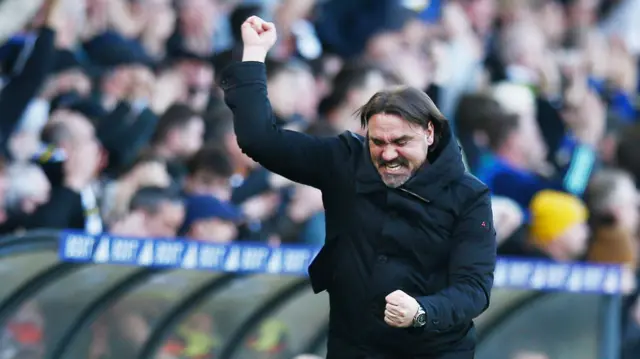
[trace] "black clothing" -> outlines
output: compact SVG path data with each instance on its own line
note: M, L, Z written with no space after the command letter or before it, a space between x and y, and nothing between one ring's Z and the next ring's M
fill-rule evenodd
M327 242L310 267L311 284L316 292L327 290L330 295L330 337L328 358L361 358L381 356L388 358L472 358L475 345L475 332L472 320L488 307L496 258L495 232L493 228L489 191L485 185L465 171L459 148L448 129L443 134L439 147L428 156L429 164L420 169L406 184L396 189L386 187L371 161L365 139L349 132L333 137L318 138L276 127L267 94L265 65L257 62L246 62L228 67L221 76L226 102L233 112L237 140L244 152L269 170L293 180L322 190L326 217ZM383 322L386 295L399 289L415 297L427 313L427 325L422 328L397 329Z

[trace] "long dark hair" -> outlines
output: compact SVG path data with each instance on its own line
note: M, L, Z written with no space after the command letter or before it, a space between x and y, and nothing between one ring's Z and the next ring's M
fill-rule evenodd
M411 123L418 125L426 129L430 122L433 126L434 130L434 142L430 147L430 151L438 149L443 135L449 131L449 122L440 111L428 95L419 89L407 86L400 86L395 88L378 92L364 105L357 110L356 114L359 118L363 129L367 127L369 121L372 116L383 113L396 115Z

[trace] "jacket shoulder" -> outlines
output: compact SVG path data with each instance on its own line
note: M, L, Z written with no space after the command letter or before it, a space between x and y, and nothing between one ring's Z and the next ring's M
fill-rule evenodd
M458 195L458 202L461 206L461 210L468 206L472 203L479 200L483 197L490 197L490 192L488 186L469 172L465 172L456 183L456 191Z
M363 136L356 134L350 131L345 131L338 136L345 145L354 150L361 151L363 147L364 149L365 139Z
M346 131L338 135L338 139L341 144L347 151L350 160L358 159L362 152L365 146L365 141L364 137L349 131Z

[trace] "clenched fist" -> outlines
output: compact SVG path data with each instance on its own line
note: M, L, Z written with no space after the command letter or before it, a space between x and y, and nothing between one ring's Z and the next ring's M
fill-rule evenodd
M265 21L259 17L255 16L251 16L242 24L241 31L244 48L243 55L243 61L255 61L264 62L267 53L275 43L277 39L276 29L273 23Z
M396 290L387 296L385 299L387 303L385 308L384 317L384 321L390 326L400 328L407 328L411 326L420 306L416 299L412 297L400 290Z

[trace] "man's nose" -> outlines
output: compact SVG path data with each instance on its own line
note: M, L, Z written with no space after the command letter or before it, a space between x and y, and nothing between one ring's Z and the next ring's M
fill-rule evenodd
M381 156L384 161L390 161L395 159L398 157L397 152L394 148L390 147L388 147L384 149Z

